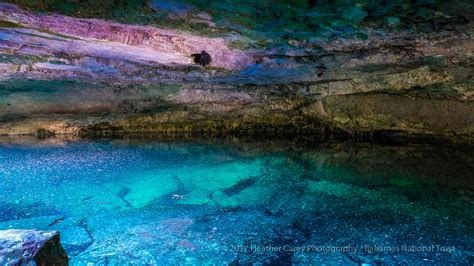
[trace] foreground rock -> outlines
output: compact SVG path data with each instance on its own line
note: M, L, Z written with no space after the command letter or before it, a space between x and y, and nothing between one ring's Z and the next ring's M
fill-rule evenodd
M60 240L59 233L55 231L18 230L4 230L0 232L0 265L54 265L58 266L63 265L68 265L68 257L60 244Z

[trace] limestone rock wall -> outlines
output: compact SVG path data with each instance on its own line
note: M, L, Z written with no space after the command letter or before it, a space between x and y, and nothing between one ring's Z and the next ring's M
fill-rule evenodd
M316 136L341 135L349 136L361 132L393 131L472 141L474 135L473 96L473 23L462 19L450 19L451 26L423 33L406 30L380 30L365 28L366 39L340 37L331 39L313 38L309 41L295 42L293 47L258 47L244 50L231 48L229 37L217 38L205 37L147 26L126 25L103 20L76 18L53 14L43 14L27 11L17 6L1 3L0 8L0 135L38 133L96 135L121 133L162 132L265 134L312 134ZM212 65L204 67L193 62L191 54L206 50L212 57ZM232 36L232 41L245 39L241 36Z

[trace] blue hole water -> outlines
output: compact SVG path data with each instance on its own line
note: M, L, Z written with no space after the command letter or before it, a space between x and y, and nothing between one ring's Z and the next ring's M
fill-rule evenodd
M473 263L474 253L474 175L473 152L422 146L381 146L365 144L333 144L296 146L288 142L162 141L124 140L84 141L14 139L0 142L0 228L58 230L72 265L183 265L237 265L241 264L282 265L389 263L428 264Z

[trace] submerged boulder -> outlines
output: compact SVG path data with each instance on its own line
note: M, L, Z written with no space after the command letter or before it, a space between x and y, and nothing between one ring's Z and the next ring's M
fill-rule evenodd
M0 230L0 265L54 265L58 266L63 265L68 265L68 257L60 243L60 239L59 232L55 231L22 230Z

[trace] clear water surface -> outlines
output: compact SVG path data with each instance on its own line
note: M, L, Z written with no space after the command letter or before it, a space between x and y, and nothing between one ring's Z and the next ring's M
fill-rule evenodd
M68 253L72 265L122 265L126 264L175 265L235 265L252 263L261 265L356 264L369 263L470 264L474 263L474 160L472 152L426 146L381 146L366 144L341 144L297 145L293 142L181 141L110 140L100 141L70 141L58 139L39 141L28 139L1 139L0 147L0 229L16 228L54 230L60 231L62 243Z

